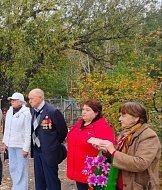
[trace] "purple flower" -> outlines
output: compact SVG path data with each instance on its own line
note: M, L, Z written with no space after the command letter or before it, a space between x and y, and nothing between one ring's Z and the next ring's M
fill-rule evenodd
M97 181L97 176L95 174L91 174L90 176L89 174L88 180L88 184L91 185L96 185Z
M108 174L109 173L111 164L109 163L107 163L103 165L102 170L105 174Z
M105 176L102 174L103 175L97 176L97 181L98 185L102 186L100 187L106 186L107 182L107 180L106 176Z
M84 175L88 175L92 173L91 166L86 166L82 171L82 172Z
M87 155L85 163L88 165L93 165L94 159L93 157L88 157Z
M106 159L105 157L101 155L102 156L97 156L94 160L94 166L98 167L102 166Z
M105 162L106 158L102 155L97 157L98 158L98 162L100 166L101 165Z
M98 167L99 167L98 161L97 157L95 158L94 159L93 166Z
M105 162L107 158L102 155L98 155L97 157L91 157L87 156L86 159L85 164L86 162L86 166L82 171L83 174L88 176L88 181L89 187L93 188L94 189L98 188L102 189L105 186L107 186L108 177L110 170L111 163L105 163Z

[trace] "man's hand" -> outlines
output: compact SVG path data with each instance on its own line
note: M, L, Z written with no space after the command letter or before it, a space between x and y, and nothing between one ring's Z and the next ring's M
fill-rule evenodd
M8 148L3 142L3 152L5 152Z
M23 151L23 156L24 158L28 156L29 153L25 151Z

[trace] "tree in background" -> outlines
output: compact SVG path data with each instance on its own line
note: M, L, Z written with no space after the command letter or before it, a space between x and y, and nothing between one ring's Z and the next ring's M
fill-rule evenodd
M87 62L83 61L88 59L88 69L94 70L96 65L100 65L100 70L105 69L113 69L114 65L118 65L121 59L128 57L132 49L126 48L130 40L132 41L141 28L141 24L149 6L155 2L153 1L115 0L111 1L103 0L87 0L83 1L79 0L57 0L55 1L51 0L47 1L43 0L38 1L32 0L16 0L12 1L6 0L0 0L0 13L1 17L0 28L0 69L1 92L5 98L12 94L15 91L20 91L25 94L33 87L41 87L48 92L48 96L58 96L60 95L67 96L69 90L74 78L80 69L85 71L87 68ZM80 55L80 60L82 64L78 64L75 59L73 63L71 58L76 56ZM74 76L71 72L74 71Z
M120 68L114 69L113 73L97 73L82 75L76 82L79 88L73 89L72 94L77 100L77 101L81 103L85 100L92 97L101 101L103 105L103 109L104 113L108 120L110 124L114 127L115 131L119 131L118 115L119 117L118 109L120 105L124 102L131 100L138 101L145 104L150 111L156 111L160 116L160 96L156 96L156 101L154 94L159 94L160 90L158 89L154 79L152 79L146 72L141 72L136 69L129 68L123 65L123 73ZM153 115L150 119L151 123L154 123ZM119 75L118 69L121 71Z
M85 99L93 97L99 100L103 103L105 113L109 121L112 125L116 131L119 130L118 115L117 111L120 104L123 102L130 100L136 100L141 102L145 104L149 111L150 124L155 127L160 135L161 121L162 105L161 101L162 87L162 80L161 76L162 72L162 45L161 30L162 32L161 23L161 9L152 8L146 15L143 23L139 29L139 32L131 38L126 38L123 40L113 40L106 42L108 48L107 49L108 52L115 52L117 56L111 57L110 55L109 57L114 64L111 64L112 67L108 69L105 67L98 64L98 65L92 68L86 58L83 59L87 64L84 70L81 70L82 75L78 79L74 81L71 93L79 102L83 102Z
M61 18L62 12L57 8L58 3L51 1L24 1L11 1L13 2L8 1L1 1L0 9L1 17L1 32L0 45L1 43L0 52L0 57L1 75L0 79L2 83L1 91L4 97L8 97L13 91L20 91L23 93L27 93L31 88L36 87L41 87L45 90L50 90L48 95L52 96L53 95L59 96L61 94L66 94L66 87L64 83L66 76L67 66L66 62L67 62L63 52L59 51L63 46L61 41L63 36L62 35L63 25Z

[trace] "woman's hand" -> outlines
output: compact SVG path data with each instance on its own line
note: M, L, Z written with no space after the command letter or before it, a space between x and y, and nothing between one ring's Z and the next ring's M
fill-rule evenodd
M107 152L108 151L111 155L115 150L114 146L112 142L107 140L101 140L99 144L100 145L93 145L93 147L104 152Z

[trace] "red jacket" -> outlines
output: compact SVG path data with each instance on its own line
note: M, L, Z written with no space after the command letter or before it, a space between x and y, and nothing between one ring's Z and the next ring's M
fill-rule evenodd
M94 137L102 139L109 140L115 143L115 139L114 134L112 129L109 125L104 118L100 118L100 119L87 126L83 128L80 128L81 124L82 124L83 120L78 121L69 133L67 138L68 142L67 166L67 177L73 180L84 183L87 183L87 178L88 177L83 174L82 173L83 168L84 170L85 164L86 156L89 156L94 157L98 155L99 151L92 146L91 144L87 143L87 141L90 137Z

